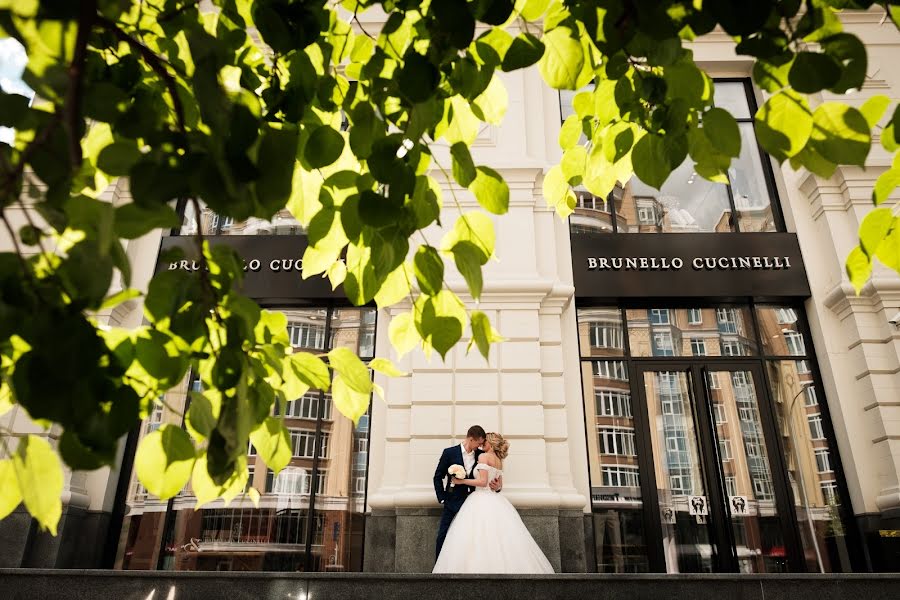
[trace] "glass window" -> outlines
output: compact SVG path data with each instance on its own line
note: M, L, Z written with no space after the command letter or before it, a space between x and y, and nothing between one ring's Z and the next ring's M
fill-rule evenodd
M225 569L263 571L361 571L370 420L363 414L357 426L334 410L331 395L313 391L272 410L287 420L292 456L291 463L276 476L268 469L252 444L248 445L246 460L248 476L246 487L260 490L259 508L254 507L249 498L239 495L227 509L195 509L190 486L176 497L171 518L167 518L167 503L147 496L136 484L131 487L117 568L136 569L207 570ZM285 309L288 339L298 347L325 352L336 346L349 348L365 360L371 359L376 318L374 309L339 308L331 309ZM187 378L166 394L166 404L183 411L189 390L199 391L199 386ZM198 550L186 555L180 549L193 544ZM151 416L148 423L167 418L166 413ZM215 540L228 540L228 545L213 545ZM307 542L312 542L312 553L306 554ZM161 558L159 548L167 548ZM324 332L333 332L329 340Z
M805 406L810 407L814 407L818 405L818 401L815 388L811 386L804 389L805 399Z
M725 476L725 484L727 493L729 496L733 496L738 495L736 491L736 480L735 476Z
M639 469L636 467L614 466L616 467L602 467L602 485L609 487L639 487Z
M731 440L727 439L720 439L719 444L720 458L725 461L732 460L732 453Z
M649 314L649 319L651 324L656 325L666 325L670 324L670 313L668 309L650 309Z
M690 340L691 346L691 351L692 355L697 356L704 356L707 354L706 349L706 345L705 340L695 338Z
M712 183L696 173L694 161L689 157L673 171L659 190L645 184L635 177L613 190L611 207L604 201L601 209L585 190L576 189L576 209L569 221L572 233L592 232L653 233L730 232L764 232L778 230L772 208L774 192L770 187L765 155L761 153L756 139L747 85L739 81L717 81L714 86L716 105L724 108L737 118L741 144L740 155L733 159L727 173L728 184ZM578 92L560 91L563 120L574 113L571 103L577 93L593 90L591 85ZM581 142L587 141L582 134ZM612 208L614 216L607 209Z
M824 433L822 425L821 415L817 413L818 414L809 415L808 418L810 433L813 440L817 440L824 439Z
M819 571L816 555L821 557L823 569L827 572L851 572L846 534L851 524L844 521L841 506L846 506L846 499L841 498L832 460L835 455L834 440L827 437L817 398L815 404L807 404L810 400L807 390L816 389L805 385L813 380L807 361L787 360L774 360L766 362L778 426L783 440L789 478L792 483L794 501L806 560L809 571Z
M630 393L626 391L602 389L595 390L595 407L598 416L626 418L632 418L632 411Z
M595 377L602 378L620 380L628 380L626 364L622 361L598 361L593 363L593 373Z
M801 333L799 318L796 310L790 307L770 306L758 306L757 311L764 353L768 355L783 356L803 356L807 354L806 350L807 346L805 336Z
M579 327L579 339L581 356L587 357L624 356L624 333L621 312L618 308L592 308L590 309L579 309L577 315Z
M830 456L828 449L821 448L815 450L815 458L818 472L822 473L830 472L834 470L831 465Z
M720 402L714 403L715 420L717 424L723 424L727 422L727 412L725 406ZM718 375L718 373L715 374Z
M673 308L637 309L626 309L626 316L630 353L636 357L665 356L748 356L756 353L756 339L749 309L741 306L704 309ZM709 318L703 319L702 314L705 309Z
M305 234L306 230L293 216L287 209L280 210L269 220L251 217L243 221L236 221L230 217L221 217L201 202L200 209L199 225L203 235L292 235ZM197 234L198 220L192 203L186 203L181 229L179 234L185 236Z
M624 456L636 456L635 445L635 434L633 428L619 428L599 427L598 431L601 453L606 454Z

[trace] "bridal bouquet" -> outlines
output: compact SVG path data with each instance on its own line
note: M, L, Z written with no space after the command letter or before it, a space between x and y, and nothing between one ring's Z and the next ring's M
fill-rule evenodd
M452 478L464 479L466 474L464 467L461 465L455 464L448 467L448 474L451 478L450 486L452 487L455 485Z

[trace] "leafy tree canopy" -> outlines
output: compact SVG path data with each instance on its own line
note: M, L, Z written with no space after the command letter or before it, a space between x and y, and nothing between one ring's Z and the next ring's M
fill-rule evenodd
M380 358L366 365L348 351L292 354L282 314L263 310L235 290L242 277L242 259L225 247L211 247L197 234L200 272L166 271L154 276L145 295L130 288L131 268L121 242L180 222L175 207L207 205L221 216L266 219L285 207L309 230L302 277L326 275L354 304L384 307L409 299L411 309L390 321L390 341L401 354L417 347L445 355L469 328L473 345L485 356L499 336L483 312L469 309L445 283L445 262L452 259L476 300L482 293L482 269L495 253L493 220L509 208L509 188L495 169L475 163L469 150L482 123L499 124L508 105L500 73L536 65L547 85L580 91L559 136L564 158L544 178L544 197L563 218L576 206L572 186L582 185L601 198L634 175L656 188L690 155L700 176L722 183L741 146L736 119L713 103L713 81L695 62L687 43L719 27L734 39L738 53L754 58L753 80L771 95L755 116L759 142L775 158L828 178L839 165L863 165L880 122L881 142L895 159L873 190L873 202L882 205L900 180L900 111L879 95L857 108L834 101L813 106L807 96L825 90L843 95L864 85L867 60L865 43L842 29L838 10L870 8L867 0L343 0L215 0L209 4L183 0L0 0L0 35L19 39L29 59L23 80L38 94L33 106L20 96L0 92L0 125L16 129L13 145L0 144L0 207L15 251L0 254L0 414L18 403L38 423L61 432L56 450L41 437L4 435L0 473L0 518L22 502L43 527L54 532L60 515L61 460L75 470L112 464L118 442L191 368L203 383L185 415L186 427L164 426L141 441L135 463L138 478L151 493L168 499L190 482L199 505L221 496L230 501L246 487L248 440L276 472L290 459L288 432L273 407L312 389L331 389L337 409L356 421L376 391L369 370L400 375L391 362ZM867 218L847 269L858 288L867 280L873 257L900 271L900 226L889 208L878 208ZM93 316L142 294L147 324L134 330L104 327ZM454 223L440 223L445 198L437 174L472 191L481 209L460 212ZM129 177L133 202L118 207L97 198L116 177ZM377 5L387 16L380 31L367 31L357 16ZM25 202L40 214L15 232L9 215ZM445 228L443 240L428 240L410 255L411 241L438 222ZM900 6L882 2L894 25L900 21ZM123 292L108 295L116 272L126 284ZM436 144L451 149L443 165L435 154Z

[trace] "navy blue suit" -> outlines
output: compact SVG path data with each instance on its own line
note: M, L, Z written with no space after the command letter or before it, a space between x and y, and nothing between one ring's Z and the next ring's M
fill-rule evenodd
M441 549L448 531L453 520L468 496L476 488L466 485L449 486L453 478L448 475L448 469L453 465L459 465L464 466L463 455L460 445L456 445L445 449L442 454L437 466L433 479L437 500L442 503L443 509L436 542L436 559L440 554ZM478 465L478 458L482 451L477 448L474 455L475 459L474 465ZM473 474L471 470L466 474L466 478L473 478Z

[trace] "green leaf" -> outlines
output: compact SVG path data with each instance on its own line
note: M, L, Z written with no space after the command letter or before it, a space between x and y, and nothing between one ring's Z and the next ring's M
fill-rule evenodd
M388 358L375 358L369 362L369 368L373 370L381 373L389 377L403 377L407 375L407 373L400 371Z
M810 146L825 158L837 164L864 165L871 145L870 130L865 118L859 110L838 102L827 102L820 105L813 114L813 128L810 138Z
M568 184L575 186L581 184L585 171L588 157L586 148L582 146L573 146L564 152L560 165L561 165L563 174Z
M476 168L477 174L474 180L469 187L482 207L492 213L497 214L504 214L508 211L509 203L509 187L499 173L486 166L480 166Z
M208 438L217 424L221 405L221 395L218 390L210 389L205 394L195 392L191 393L191 402L185 420L186 428L193 438L201 442Z
M757 138L764 149L779 162L797 154L805 146L811 135L813 126L813 117L806 99L790 91L782 91L771 97L758 111L755 117Z
M770 62L759 58L754 65L753 70L753 80L764 90L771 93L775 93L785 88L788 84L788 75L793 62L793 56L790 59L779 63Z
M177 214L170 206L163 204L150 207L141 206L134 203L130 203L115 208L115 233L119 236L126 239L136 239L155 229L165 229L178 227L180 221Z
M900 147L900 142L896 141L895 133L896 129L893 122L882 130L880 138L883 148L890 153L896 152Z
M322 359L308 352L295 352L286 357L285 362L285 376L289 372L307 387L327 391L330 384L330 378L328 368ZM290 397L298 397L304 392L288 396Z
M258 454L262 457L268 468L272 470L276 475L291 462L293 454L289 433L282 419L275 417L268 417L259 428L250 433L250 439Z
M99 153L96 164L99 169L108 175L116 177L121 176L127 176L134 164L141 158L141 154L135 142L131 141L120 140L104 147Z
M879 247L896 221L890 208L880 208L872 211L866 215L859 227L859 236L861 248L869 257L874 256Z
M439 71L429 59L410 49L404 57L402 66L396 74L398 87L403 95L412 103L424 102L434 94L441 79Z
M546 11L552 0L516 0L515 8L526 21L537 21Z
M865 118L870 128L874 127L878 124L885 112L891 100L886 96L879 94L869 98L859 109Z
M411 289L410 285L413 275L412 270L406 261L388 275L375 297L375 301L379 308L385 308L393 305L407 298Z
M353 422L355 428L358 424L359 418L365 414L368 408L371 392L363 392L355 388L341 375L336 375L333 384L332 399L335 407L342 414Z
M421 246L417 251L414 257L414 272L420 288L424 294L435 295L443 288L444 263L436 249L430 246Z
M789 71L788 79L791 86L798 92L809 94L830 88L836 84L841 78L841 67L835 59L826 54L810 52L799 52L796 57Z
M862 249L861 247L857 246L851 252L846 261L845 267L849 278L858 296L871 275L872 267L870 259Z
M524 31L514 38L502 61L501 68L504 72L507 72L529 67L539 61L543 55L545 50L545 46L543 42L533 35Z
M472 103L473 111L477 117L486 122L499 125L502 122L507 110L508 104L508 94L504 85L498 75L494 75L491 79L487 87Z
M893 224L889 233L884 237L875 254L881 263L900 274L900 218L894 218Z
M576 114L568 116L564 122L560 130L559 137L559 145L564 151L568 150L577 144L583 134L582 127L582 118Z
M401 357L410 351L420 343L421 339L415 324L412 313L407 312L393 316L389 325L389 338L392 346L398 354Z
M865 47L857 36L847 33L839 33L823 39L821 43L823 50L841 66L841 72L839 80L829 87L830 91L837 94L842 94L861 89L865 81L867 68L867 56Z
M126 288L112 295L106 297L100 307L101 311L113 308L127 301L141 296L140 291L132 288Z
M730 113L720 108L713 108L703 114L703 131L718 151L732 157L740 156L741 142L740 132L736 121Z
M322 168L332 164L337 160L343 150L344 144L344 138L338 131L327 125L322 125L311 132L304 148L304 157L311 168Z
M337 373L341 375L347 386L359 392L367 395L371 393L372 389L372 382L369 372L364 363L358 358L356 354L347 348L343 347L339 347L332 350L328 353L328 357L331 368Z
M671 136L663 137L652 134L648 134L638 140L632 152L632 160L635 174L645 183L659 189L666 180L671 172L682 163L687 153L687 139L678 139Z
M557 214L562 218L566 218L573 212L576 205L576 199L567 182L560 165L554 165L544 177L543 184L543 194L548 205L556 210Z
M490 344L504 340L497 331L493 329L487 316L482 311L473 311L471 315L471 323L472 337L466 352L468 352L474 343L486 361L489 359Z
M490 218L482 212L470 211L461 215L455 222L453 230L445 235L442 241L442 250L449 253L459 241L470 241L477 247L485 262L494 254L495 236L494 225Z
M135 456L135 468L137 476L142 485L152 494L164 500L173 497L187 484L194 466L196 451L187 432L173 425L163 424L159 429L150 433L141 440Z
M582 47L575 32L565 26L559 26L545 33L542 39L545 49L544 54L539 62L539 69L546 83L556 89L576 89L579 75L583 67L585 59Z
M288 126L280 128L268 126L263 129L259 142L257 164L259 176L255 183L255 190L259 203L266 208L266 215L273 215L284 206L291 195L294 170L299 140L299 133L296 128ZM343 138L332 129L328 128L329 134L317 134L318 130L312 134L307 142L306 150L310 150L310 142L322 148L323 155L319 158L329 164L338 158L343 148ZM338 148L337 153L332 160L328 144L322 140L322 135L326 135L334 141ZM336 138L331 134L338 134Z
M45 438L29 435L20 441L17 451L13 456L13 463L23 501L28 511L43 529L47 530L53 535L57 535L57 526L62 513L61 495L63 491L64 481L59 457Z
M476 301L480 299L483 285L482 273L483 255L479 249L473 244L467 241L460 241L451 249L457 268L463 276L473 297Z
M246 483L249 478L249 474L246 462L246 456L241 456L236 460L233 472L222 485L215 484L208 471L208 462L207 453L202 453L195 462L191 478L191 489L197 499L196 509L220 497L224 500L226 505L245 489Z
M451 146L452 170L454 178L462 187L467 187L475 180L476 176L475 166L467 145L461 142L457 142Z
M876 206L886 201L900 183L900 153L896 153L894 157L891 169L881 174L876 181L873 191L873 202Z
M22 501L22 496L15 470L13 459L0 460L0 521L9 515Z
M417 328L424 341L435 349L445 358L447 353L461 338L463 327L467 317L464 306L457 296L450 291L444 290L433 296L420 296L416 302L417 310L415 318Z

